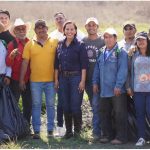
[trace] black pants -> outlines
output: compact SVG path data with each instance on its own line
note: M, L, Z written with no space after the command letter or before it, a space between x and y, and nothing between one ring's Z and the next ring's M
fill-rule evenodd
M23 111L23 115L24 117L28 122L30 124L31 117L32 105L32 101L30 87L30 83L28 83L30 82L26 83L26 89L25 91L21 91L19 87L19 82L15 80L11 80L10 87L12 92L16 99L17 103L19 102L20 97L20 95L22 99Z
M123 142L126 142L127 140L127 101L126 94L123 94L117 97L116 96L107 98L101 98L100 103L100 107L101 125L104 138L105 137L109 138L111 140L115 138Z

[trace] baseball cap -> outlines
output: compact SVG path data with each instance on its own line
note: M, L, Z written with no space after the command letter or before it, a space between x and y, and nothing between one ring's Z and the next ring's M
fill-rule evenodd
M91 22L93 22L97 25L99 25L99 23L97 19L98 18L92 17L91 17L87 19L85 25L86 25Z
M117 33L115 29L113 28L107 28L104 32L104 34L103 35L107 33L111 35L116 35L117 37Z
M40 19L36 21L35 24L35 28L37 28L39 26L47 27L46 22L45 20Z
M147 32L143 31L138 33L137 34L135 39L137 40L138 39L147 39L148 37L148 36Z
M123 24L123 30L126 26L130 26L136 29L135 23L131 22L132 21L128 21Z

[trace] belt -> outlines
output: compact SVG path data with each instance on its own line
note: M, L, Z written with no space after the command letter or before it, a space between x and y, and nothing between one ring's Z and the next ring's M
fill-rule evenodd
M80 71L61 71L61 75L64 77L67 77L80 75Z

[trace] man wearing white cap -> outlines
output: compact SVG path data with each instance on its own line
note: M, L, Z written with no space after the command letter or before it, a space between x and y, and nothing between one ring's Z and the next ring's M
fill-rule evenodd
M119 48L118 46L117 39L117 35L116 31L112 28L108 28L104 33L104 40L106 47L102 48L102 52L97 60L94 71L93 76L93 92L95 93L98 89L99 87L100 92L100 96L101 98L100 103L101 125L102 130L103 134L102 139L101 137L100 142L105 143L111 141L112 144L121 144L127 141L127 102L126 97L125 82L127 78L128 66L128 59L127 54L124 50ZM112 129L112 113L113 111L113 115L115 127L115 135Z
M86 31L87 29L88 36L83 39L84 43L85 43L88 56L89 62L88 71L87 69L86 87L86 92L89 98L90 103L93 110L93 117L92 121L93 127L93 136L94 140L98 140L99 139L101 135L100 122L100 115L99 110L100 104L99 97L99 93L97 93L93 95L92 84L92 79L94 68L96 61L96 60L100 53L100 49L104 46L104 42L103 38L99 35L98 36L99 23L97 19L98 18L91 17L87 19L85 25Z
M22 56L25 44L30 40L26 37L26 36L29 29L30 25L29 23L25 23L21 18L17 18L14 23L11 30L15 37L15 39L8 44L8 54L6 60L7 65L11 67L12 68L12 72L11 81L10 87L16 99L17 103L19 102L20 96L22 97L23 109L23 115L24 117L28 122L30 125L31 111L32 104L31 97L30 86L29 82L30 74L30 69L28 65L28 67L26 75L24 79L25 81L25 85L26 87L24 91L21 91L19 87L19 80L21 67L22 61Z

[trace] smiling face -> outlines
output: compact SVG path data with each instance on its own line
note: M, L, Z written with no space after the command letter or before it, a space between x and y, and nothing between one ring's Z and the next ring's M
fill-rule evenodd
M140 49L145 49L146 51L147 47L147 39L144 39L141 38L137 39L137 45L139 48Z
M89 35L96 35L98 30L98 25L94 22L93 21L89 22L86 26L85 24L85 27Z
M65 25L64 29L64 33L67 39L73 39L75 36L77 32L77 30L74 24L73 23L69 23Z
M25 39L27 31L27 29L25 25L20 25L22 26L18 26L14 28L14 34L15 34L17 38L21 39Z
M10 23L10 19L8 15L4 13L0 13L0 20L4 26L5 30L6 29L9 27Z
M39 26L35 28L35 32L38 38L45 38L43 37L47 36L48 28L47 26L39 25Z
M112 49L115 45L117 41L117 37L113 35L106 33L104 35L104 40L105 44L108 49Z

